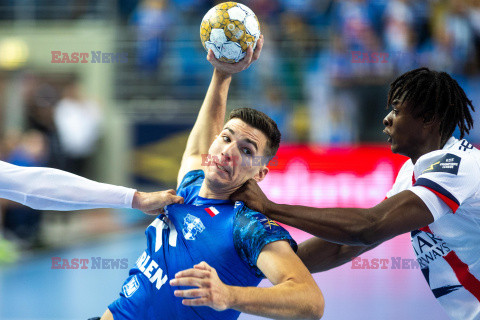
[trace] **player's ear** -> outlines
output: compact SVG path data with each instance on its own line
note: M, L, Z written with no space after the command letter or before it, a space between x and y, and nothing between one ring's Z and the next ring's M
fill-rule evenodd
M262 181L265 177L269 171L268 167L266 167L265 165L261 167L257 173L257 174L252 178L258 182Z
M425 114L423 117L423 122L425 126L430 126L436 122L437 120L437 118L433 112L432 112Z
M434 132L438 132L440 124L440 123L435 115L436 114L428 114L423 117L423 124L424 128L428 128L430 131Z

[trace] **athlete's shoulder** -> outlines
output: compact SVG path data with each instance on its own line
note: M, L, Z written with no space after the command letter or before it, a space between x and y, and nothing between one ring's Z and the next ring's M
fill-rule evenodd
M204 178L205 178L204 171L200 169L196 170L193 170L188 172L183 178L179 186L178 185L178 189L183 188L194 185L202 183Z
M455 139L451 138L443 149L431 152L419 158L415 166L415 174L416 182L414 187L424 187L432 191L439 196L443 200L447 199L447 205L449 205L453 212L468 199L476 196L480 183L480 166L476 152L468 152L463 148L461 149L457 146L467 146L467 143L462 143Z
M415 165L416 176L420 174L431 173L448 173L456 176L460 173L471 174L480 174L480 151L464 140L460 140L455 139L449 146L443 149L430 152L420 157Z
M256 266L257 259L264 246L272 242L283 240L287 241L295 252L298 248L296 242L286 230L276 222L270 219L261 213L250 209L238 200L235 204L235 216L233 234L235 247L240 257L252 267L258 276L263 276L261 272Z
M203 170L199 169L200 170L193 170L188 172L184 177L179 185L177 189L177 195L181 196L185 199L185 203L189 203L197 194L204 180L205 176Z
M478 155L480 152L477 148L472 145L469 141L465 139L459 140L455 138L452 137L447 143L443 150L455 151L460 153L463 154L467 154Z
M413 163L411 159L407 159L400 169L398 174L397 177L400 177L406 175L410 177L411 178L412 171L414 167Z
M391 189L387 192L386 197L389 198L411 186L413 169L414 167L412 162L409 158L402 166L398 173L394 183Z
M249 208L240 201L237 201L234 206L235 214L235 226L237 226L239 230L246 230L250 229L259 232L259 231L268 230L269 233L282 232L288 233L285 229L273 220L270 219L263 214L259 212L253 210Z

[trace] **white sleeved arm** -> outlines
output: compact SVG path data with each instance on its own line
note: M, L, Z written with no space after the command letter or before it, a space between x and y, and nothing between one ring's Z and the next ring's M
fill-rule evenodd
M440 198L434 193L428 189L420 186L412 186L409 190L416 194L425 204L428 208L432 215L435 221L447 214L452 212L449 206Z
M394 185L393 185L391 190L387 192L386 197L387 198L389 198L395 195L411 186L412 181L413 165L410 159L409 160L405 162L403 166L401 168L396 178Z
M35 209L46 210L54 210L64 211L100 208L131 208L134 195L135 189L96 182L67 172L51 168L31 167L21 167L0 161L0 198L8 199L25 205Z
M476 193L480 186L480 169L475 159L471 156L458 151L453 151L449 150L449 152L434 152L430 155L424 156L418 160L416 165L417 179L415 185L409 189L422 199L430 210L436 220L448 213L455 213L462 204Z

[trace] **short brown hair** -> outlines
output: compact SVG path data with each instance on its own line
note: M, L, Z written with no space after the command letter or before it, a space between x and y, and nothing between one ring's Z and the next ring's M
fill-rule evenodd
M278 128L276 123L268 116L264 113L260 111L254 109L248 108L238 108L231 111L228 120L237 118L243 121L249 125L259 130L265 134L267 138L267 143L265 151L265 157L273 158L278 150L281 139L281 134Z

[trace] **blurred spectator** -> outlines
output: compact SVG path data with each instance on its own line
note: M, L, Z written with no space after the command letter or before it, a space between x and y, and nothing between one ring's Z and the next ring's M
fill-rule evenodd
M46 138L42 133L36 130L29 130L20 136L19 142L17 146L12 149L6 159L7 162L20 166L25 166L29 167L38 166L45 166L48 153L48 146ZM10 138L11 134L6 136Z
M394 73L402 73L416 67L418 62L416 55L417 41L415 31L415 14L409 0L395 0L388 2L383 19L385 24L384 33L384 37L386 50L389 54L389 59L394 65Z
M81 96L78 80L75 78L69 81L63 90L63 97L58 103L55 110L54 119L58 132L61 148L65 156L65 170L83 176L88 176L87 167L87 163L96 150L97 144L101 134L101 127L102 117L98 104Z
M280 0L279 2L281 3L283 11L286 13L294 13L303 17L305 17L309 16L314 13L315 3L318 0Z
M278 22L279 13L281 12L281 8L280 4L278 0L250 0L245 4L254 11L262 25L262 29L264 23L271 23Z
M449 9L444 19L447 31L451 37L452 45L454 54L453 57L456 63L465 68L473 57L474 41L474 36L471 24L469 23L468 16L468 8L466 0L452 0L450 3Z
M335 13L335 20L334 18L336 32L340 34L342 39L344 40L348 50L365 51L368 49L366 46L365 40L369 37L378 37L375 33L373 19L371 15L371 8L367 0L349 0L345 1L337 1L337 5Z
M281 41L290 44L289 46L281 45L279 48L283 54L283 59L278 62L283 62L280 67L283 72L283 77L286 84L286 88L289 92L289 98L295 100L303 99L303 92L301 89L303 86L304 63L303 58L307 55L309 43L311 38L310 30L305 22L297 12L288 12L281 13L280 25L281 23Z
M380 10L369 1L363 0L350 0L346 1L337 1L333 12L334 18L334 28L332 37L334 48L332 52L337 65L342 67L341 73L349 74L350 80L360 81L363 85L366 82L377 83L382 82L384 77L389 76L393 70L391 64L379 61L373 63L369 61L373 55L385 54L385 49L382 43L381 38L377 32L375 26L376 14ZM353 55L354 51L360 57L360 61L354 61ZM345 62L338 59L346 58Z
M457 0L449 2L441 2L434 5L434 13L432 16L432 26L433 30L431 39L422 47L423 63L424 64L433 68L455 74L464 74L475 55L474 52L474 35L470 23L469 25L467 14L468 8L464 0Z
M310 116L310 137L312 142L326 144L353 143L358 142L359 130L357 113L359 103L348 89L340 86L334 87L335 82L327 70L329 61L328 56L325 56L319 60L318 69L308 75L307 80L307 89L309 100L308 104ZM337 73L336 81L342 82L339 77L346 75Z
M49 167L60 168L64 168L64 163L60 148L60 144L53 117L54 109L60 97L57 86L54 85L49 81L38 76L31 75L27 79L25 89L26 113L27 121L26 128L37 130L45 135L48 140L49 156L47 163Z
M117 0L119 17L121 19L122 23L126 23L133 13L137 7L139 2L141 2L138 0Z
M40 212L25 206L9 201L5 201L4 222L5 235L14 235L14 239L20 239L23 246L29 247L37 242L39 237L41 217ZM13 148L5 160L10 163L21 166L33 167L40 166L45 166L47 157L48 149L46 137L41 132L34 130L29 130L22 135L17 146ZM7 138L13 137L8 135Z
M137 63L141 70L156 73L163 57L165 53L166 47L167 31L173 21L171 15L167 9L168 4L168 0L143 0L136 9L131 20L131 24L136 26L137 42Z
M291 129L292 117L292 109L285 99L284 95L281 90L280 86L267 85L264 95L264 99L256 108L266 114L275 121L282 135L282 142L286 142L291 141L292 137Z
M473 1L469 1L470 5L467 11L469 22L477 38L480 37L480 1L476 0L471 0Z

